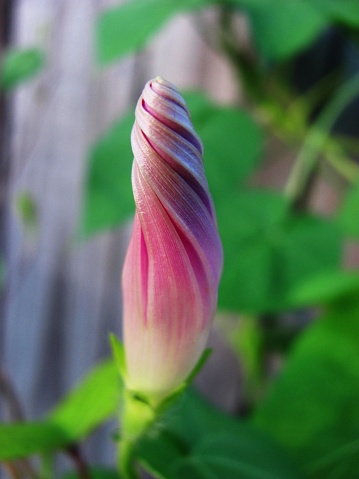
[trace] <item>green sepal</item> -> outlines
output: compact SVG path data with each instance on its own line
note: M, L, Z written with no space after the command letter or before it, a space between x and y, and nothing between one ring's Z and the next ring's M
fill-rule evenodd
M202 369L210 356L212 355L213 349L211 348L206 348L203 352L192 371L190 373L185 381L186 386L190 385L195 378Z
M196 364L183 383L178 386L170 395L163 399L161 403L156 407L157 414L161 414L171 406L182 394L192 382L201 370L212 353L213 352L213 348L206 348L199 359Z
M161 415L163 413L180 397L187 387L188 386L187 382L184 382L178 386L173 392L166 397L156 406L155 410L157 415Z
M126 362L124 346L120 340L112 333L110 333L109 338L114 359L117 368L123 380L125 381L126 377L127 370L126 366Z

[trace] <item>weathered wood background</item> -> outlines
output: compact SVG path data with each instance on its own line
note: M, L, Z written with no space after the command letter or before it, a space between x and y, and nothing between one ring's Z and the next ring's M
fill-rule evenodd
M236 99L236 91L229 68L223 60L207 48L196 30L193 18L186 15L174 18L153 40L145 51L136 56L131 56L103 70L96 67L94 48L94 22L101 9L118 2L95 0L18 0L13 3L13 21L11 27L11 43L18 47L38 46L46 51L46 68L36 79L18 88L10 99L10 114L7 118L10 133L7 137L10 153L6 192L6 216L1 232L8 266L6 294L1 322L0 355L4 370L13 380L27 417L36 418L53 405L95 361L109 354L108 335L110 331L120 334L121 313L120 273L128 234L120 229L102 234L85 243L74 242L74 231L79 217L87 155L92 142L134 103L148 79L161 75L183 88L201 87L206 89L220 101L230 102ZM201 380L203 388L209 393L222 390L221 396L213 398L229 409L237 402L238 373L234 360L218 339L218 346L211 367ZM24 192L29 192L37 204L40 224L39 234L28 233L23 227L14 207L17 196ZM94 462L109 463L113 462L113 451L107 439L102 441L100 436L89 442L88 450ZM2 412L6 420L9 410L3 407ZM218 368L218 360L226 366Z

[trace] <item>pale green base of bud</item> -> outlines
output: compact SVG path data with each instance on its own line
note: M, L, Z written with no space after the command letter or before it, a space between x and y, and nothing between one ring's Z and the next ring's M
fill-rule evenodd
M123 346L114 335L111 334L110 339L114 355L114 359L125 385L124 390L122 409L120 413L121 433L121 440L119 441L118 462L122 479L138 479L138 475L135 468L134 459L134 450L136 443L146 432L149 428L165 410L172 405L192 381L198 373L208 358L211 352L211 349L206 349L186 380L171 392L165 396L147 397L142 392L132 391L126 388L126 367Z

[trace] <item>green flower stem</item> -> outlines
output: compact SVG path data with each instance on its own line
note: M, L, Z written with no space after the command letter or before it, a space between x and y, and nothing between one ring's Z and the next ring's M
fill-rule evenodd
M137 441L154 421L156 417L155 411L151 405L131 392L126 390L124 394L124 399L123 408L121 412L121 439L119 443L119 467L122 479L138 479L138 475L134 463L134 449Z
M307 184L314 173L318 163L319 158L318 155L323 148L325 141L325 136L315 129L313 129L305 139L303 147L298 156L285 187L285 194L292 203L296 204L301 198L306 189Z
M302 194L305 189L308 182L318 163L320 154L324 152L326 144L330 143L330 132L332 127L336 120L344 109L356 96L359 90L359 75L357 74L345 83L334 98L324 110L321 114L316 122L310 129L305 139L303 147L298 156L286 186L285 191L288 198L294 203ZM331 148L327 153L326 157L336 169L343 174L343 163L337 161L337 155L333 154L333 143L331 143ZM345 174L348 179L348 162L345 162ZM351 170L349 175L356 173Z
M133 450L134 452L135 441L133 441L122 439L119 444L119 467L121 478L126 479L139 479L138 475L135 468L134 463Z

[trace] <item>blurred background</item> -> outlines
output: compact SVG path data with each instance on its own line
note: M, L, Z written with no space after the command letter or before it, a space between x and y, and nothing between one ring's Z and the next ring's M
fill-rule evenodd
M268 379L280 369L293 343L326 299L358 288L358 277L348 274L358 266L359 206L358 166L359 142L359 6L357 1L321 0L314 2L302 0L185 1L141 0L126 2L107 0L4 0L0 2L0 50L2 58L0 108L0 313L0 416L4 421L41 417L97 360L109 356L108 332L121 336L121 301L120 276L133 213L130 178L132 156L129 141L134 105L146 82L159 74L175 84L186 95L195 126L204 141L206 170L217 207L226 260L219 301L219 317L210 342L216 350L198 381L200 389L216 404L232 412L248 415L263 397ZM114 451L104 439L114 428L110 426L87 443L87 453L95 462L112 464Z

